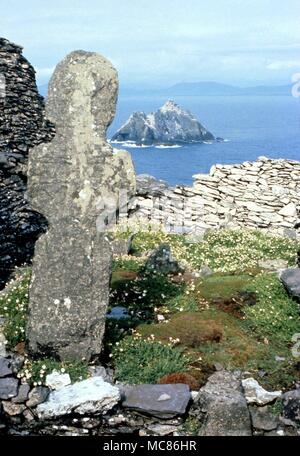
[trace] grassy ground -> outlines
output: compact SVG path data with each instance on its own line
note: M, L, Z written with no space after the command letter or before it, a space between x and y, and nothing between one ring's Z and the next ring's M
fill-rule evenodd
M289 298L276 275L261 270L258 266L258 260L284 259L293 267L300 245L296 241L264 234L258 231L246 230L210 232L203 240L192 244L188 242L185 236L171 235L149 229L135 234L132 255L114 259L110 306L125 306L133 317L128 320L108 320L107 325L102 360L113 366L118 380L130 383L155 382L167 374L186 372L192 375L202 385L218 364L229 369L240 369L255 377L264 386L270 389L287 389L292 387L295 380L299 380L299 361L292 356L292 336L300 331L300 319L297 304ZM16 350L24 349L30 270L22 270L5 295L0 296L0 316L6 319L4 328L9 347ZM205 264L214 270L213 276L202 279L192 279L191 273L175 277L166 277L155 273L144 277L138 274L148 253L162 243L169 243L176 259L185 265L187 271L196 271ZM88 376L86 365L75 363L64 365L53 360L32 361L28 359L21 375L29 381L39 384L53 368L69 372L73 381ZM121 232L119 236L128 236L128 232Z

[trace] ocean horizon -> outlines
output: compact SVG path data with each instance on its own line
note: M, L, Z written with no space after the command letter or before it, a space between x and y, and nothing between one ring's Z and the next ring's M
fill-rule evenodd
M148 146L138 147L132 144L122 144L114 143L113 146L120 149L126 149L131 153L135 166L137 174L149 174L172 185L191 185L193 181L192 176L198 173L207 173L213 164L232 164L255 160L260 156L265 156L269 158L300 160L300 99L289 96L271 96L179 96L173 97L174 101L184 108L190 110L205 127L217 137L224 137L224 142L211 142L193 144L177 145L172 147L158 146ZM134 111L141 111L147 113L155 111L166 102L166 96L136 96L124 97L119 98L115 118L108 132L109 139L122 126Z

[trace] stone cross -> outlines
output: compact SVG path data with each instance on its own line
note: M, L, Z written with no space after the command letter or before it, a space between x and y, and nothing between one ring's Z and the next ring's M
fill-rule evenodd
M119 159L106 139L106 130L114 118L118 88L117 72L107 60L98 54L81 51L77 51L70 54L58 65L50 82L46 111L47 118L55 125L56 135L51 143L38 146L30 152L28 176L28 196L31 207L45 216L49 224L49 231L40 237L36 244L29 301L29 320L27 330L28 349L34 355L55 357L64 360L88 359L100 354L109 294L109 284L111 272L111 250L104 231L98 228L105 225L105 209L113 202L118 205L120 186L128 176L128 169L124 171L124 157ZM130 190L134 193L134 182Z

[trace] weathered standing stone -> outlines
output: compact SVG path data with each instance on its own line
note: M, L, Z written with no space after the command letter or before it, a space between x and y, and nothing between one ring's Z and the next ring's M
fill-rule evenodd
M116 71L106 59L95 53L76 51L67 56L57 67L50 82L46 111L46 115L56 128L56 135L50 144L38 146L30 153L28 191L31 206L47 218L50 229L37 242L34 257L29 309L29 322L27 330L30 351L36 354L54 356L63 359L88 359L100 353L109 293L111 250L105 235L105 227L113 215L112 207L118 207L122 177L128 180L128 172L124 170L123 161L106 141L106 131L114 116L117 96L118 82Z

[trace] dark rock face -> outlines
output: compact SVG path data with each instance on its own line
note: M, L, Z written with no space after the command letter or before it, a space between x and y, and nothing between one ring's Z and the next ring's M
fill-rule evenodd
M109 295L109 284L111 272L111 249L105 233L107 213L106 206L117 208L120 197L120 187L126 180L127 171L124 167L124 157L120 160L106 140L106 131L112 120L115 112L118 84L117 72L105 58L95 53L77 51L70 54L58 65L50 82L45 114L56 127L56 135L50 144L37 146L30 152L28 172L28 197L33 208L43 214L49 222L49 229L36 243L29 303L29 317L27 331L28 349L34 355L50 355L63 360L89 360L93 355L100 355Z
M300 268L291 268L284 271L283 271L280 277L281 280L291 297L295 298L299 303L300 301Z
M0 93L0 289L2 288L14 267L29 262L32 257L35 242L38 237L46 228L46 221L41 215L30 209L24 195L26 190L27 176L27 158L29 149L40 143L51 140L54 134L54 130L50 123L44 120L44 104L43 99L38 93L35 78L35 71L28 61L22 55L22 48L0 37L0 74L2 85L2 89Z
M295 391L290 391L284 394L283 397L283 404L284 408L283 413L284 417L292 422L297 423L295 424L300 425L300 390L293 390Z
M125 409L126 408L150 415L162 418L169 418L184 414L191 397L189 387L183 384L155 385L145 385L131 386L124 387L123 395L124 399L122 405Z
M141 174L136 177L136 195L139 196L162 196L166 193L165 192L169 188L167 183L166 182L162 180L158 180L154 177L146 174Z
M183 109L174 102L169 100L165 105L156 112L148 115L142 112L135 112L129 119L115 134L112 138L112 141L121 142L133 142L137 144L151 145L156 144L174 145L175 144L210 141L215 139L213 135L202 126L199 122L190 112Z
M2 357L0 357L0 378L6 377L11 375L13 374L13 370L11 368L11 363L6 358Z
M233 373L225 371L219 371L212 375L205 386L201 388L198 396L195 402L199 413L199 417L201 424L200 436L249 436L252 434L250 416L246 400L243 394L242 386L241 382Z

